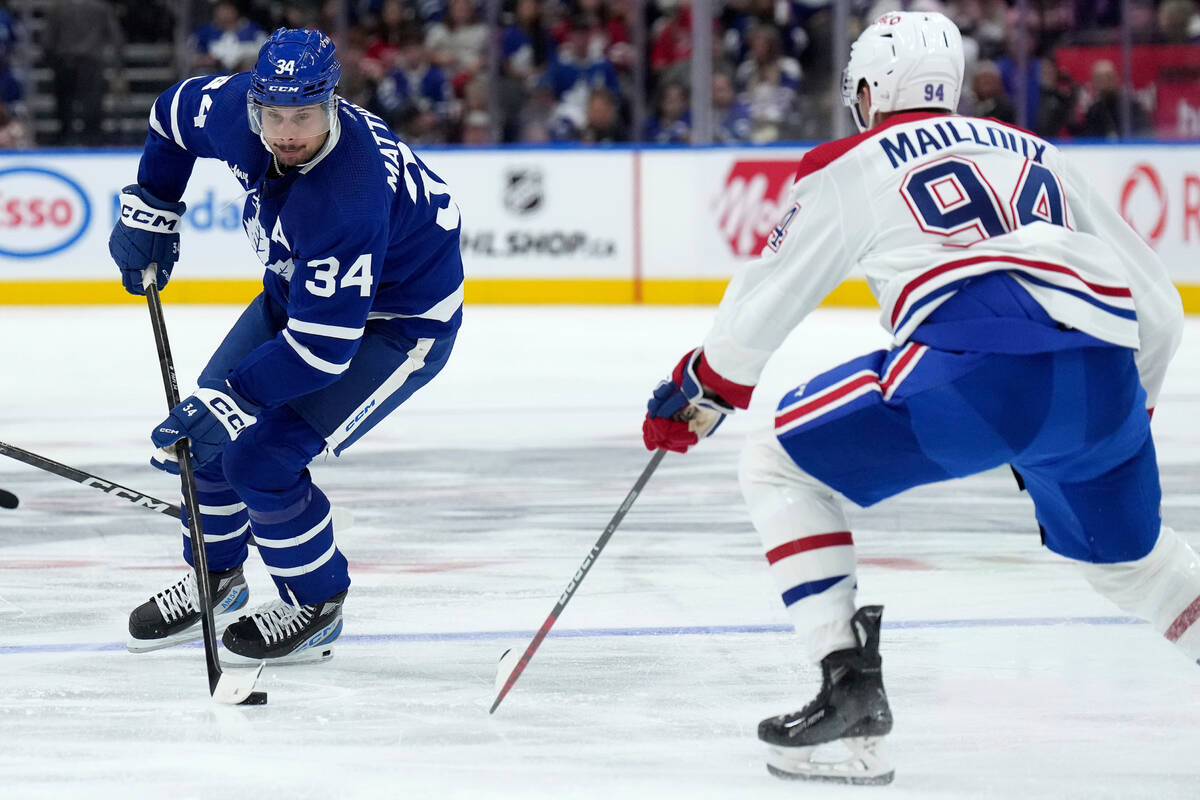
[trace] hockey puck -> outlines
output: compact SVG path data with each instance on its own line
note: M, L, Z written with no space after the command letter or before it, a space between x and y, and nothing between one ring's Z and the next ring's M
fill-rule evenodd
M10 509L14 509L18 507L19 503L17 496L5 490L0 489L0 508Z
M267 704L267 692L256 691L251 693L238 705L263 705Z

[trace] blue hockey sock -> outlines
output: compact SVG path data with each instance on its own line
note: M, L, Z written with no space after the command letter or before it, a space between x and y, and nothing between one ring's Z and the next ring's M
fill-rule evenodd
M222 475L219 459L196 471L196 485L209 572L221 572L241 565L247 558L250 533L250 518L246 507ZM190 511L183 505L183 548L185 561L194 566L188 523Z
M303 606L319 603L347 589L350 583L347 562L334 543L331 506L325 494L309 481L300 499L276 511L251 511L249 516L262 559L277 586L282 599L291 603L292 594Z

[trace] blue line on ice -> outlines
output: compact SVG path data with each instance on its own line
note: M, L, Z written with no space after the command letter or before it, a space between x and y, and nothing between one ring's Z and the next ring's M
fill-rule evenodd
M1049 617L896 621L883 623L885 629L975 628L1067 626L1096 626L1144 624L1142 620L1133 617L1113 616L1109 617ZM586 638L788 633L793 629L787 624L765 624L761 625L737 625L569 629L551 630L549 638ZM432 632L342 635L341 642L352 643L428 642L435 641L481 641L515 639L531 640L535 632L531 630ZM123 642L20 644L0 645L0 655L114 651L123 651L127 648ZM200 646L200 642L192 642L189 646Z

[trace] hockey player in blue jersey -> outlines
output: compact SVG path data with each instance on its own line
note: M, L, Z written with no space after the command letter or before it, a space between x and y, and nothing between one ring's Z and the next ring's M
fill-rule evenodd
M197 388L152 432L156 466L177 473L173 445L188 437L196 468L199 509L202 519L216 618L230 663L291 662L325 659L342 628L342 609L350 582L346 560L335 543L330 503L306 468L318 453L344 451L439 372L450 354L461 319L463 276L459 245L459 211L447 188L380 119L335 94L341 70L331 39L317 31L279 29L266 42L251 73L189 78L165 91L153 105L136 183L123 189L121 215L111 234L110 249L129 293L144 294L143 277L151 265L159 288L167 286L179 249L178 219L185 209L180 200L197 157L224 161L247 192L242 225L264 269L263 291L240 316L200 375ZM152 650L200 637L199 612L192 571L131 612L129 650ZM278 592L278 599L235 622L249 595L242 569L251 535ZM191 548L185 529L184 557L191 564Z
M1192 660L1200 659L1200 558L1160 517L1161 491L1149 419L1184 327L1180 298L1163 263L1052 143L993 120L956 116L964 63L960 31L941 13L885 13L853 44L842 91L861 133L808 151L762 257L741 269L730 283L709 333L654 392L642 430L647 447L687 451L736 408L746 408L764 365L788 334L854 269L866 276L893 344L816 376L782 396L771 426L748 440L738 471L744 496L784 605L823 681L817 697L801 710L765 719L758 727L772 773L787 778L863 783L888 783L894 774L875 746L892 728L879 651L882 606L856 607L856 554L843 504L870 505L917 486L1011 464L1025 480L1047 548L1078 563L1091 585L1123 609L1145 619Z

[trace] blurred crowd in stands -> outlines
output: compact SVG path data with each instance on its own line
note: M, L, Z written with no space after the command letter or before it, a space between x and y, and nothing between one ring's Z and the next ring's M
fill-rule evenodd
M187 58L180 58L172 77L247 70L269 31L279 26L318 27L335 35L343 68L340 95L378 114L412 144L583 143L638 142L678 144L693 141L690 83L694 18L691 0L196 0L189 5ZM882 12L901 9L942 11L956 21L964 35L968 71L959 112L1017 122L1048 138L1116 138L1126 112L1131 136L1153 135L1148 122L1153 97L1131 96L1122 113L1120 59L1097 59L1083 78L1069 77L1054 57L1061 48L1118 44L1123 22L1132 43L1200 46L1200 14L1196 0L913 0L849 1L849 38ZM831 135L840 75L833 65L831 0L712 0L711 98L713 141L727 143L825 139ZM14 57L22 41L35 43L36 62L51 70L59 137L37 144L138 143L101 134L102 97L122 90L121 49L130 43L181 41L175 16L181 4L167 0L0 0L0 148L33 145L27 102L32 88L23 84ZM42 19L36 38L24 33L19 11ZM637 13L644 14L644 48L637 48ZM490 28L486 15L497 8L500 24Z

